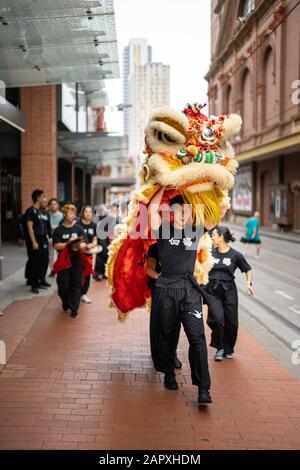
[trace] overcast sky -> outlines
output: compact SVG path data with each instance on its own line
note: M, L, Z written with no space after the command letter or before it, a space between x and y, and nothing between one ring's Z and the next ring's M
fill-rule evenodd
M152 61L161 62L171 66L171 90L170 103L172 107L179 110L183 108L186 103L192 101L207 102L207 83L203 78L209 68L210 58L210 0L114 0L115 7L121 78L117 80L107 80L106 84L110 105L115 106L123 102L122 69L123 50L131 38L145 38L152 47ZM107 109L106 120L109 131L123 132L123 113Z

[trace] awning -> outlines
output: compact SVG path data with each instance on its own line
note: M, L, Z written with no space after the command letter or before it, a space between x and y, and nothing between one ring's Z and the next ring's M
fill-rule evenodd
M270 142L260 146L255 146L254 148L247 150L243 152L237 152L237 160L241 163L253 161L258 161L263 159L274 157L283 154L287 155L295 152L300 150L300 127L299 129L295 127L294 130L295 133Z
M65 155L80 160L80 159L85 160L89 165L97 166L122 163L126 163L128 160L128 141L127 136L125 136L113 133L101 132L82 132L76 133L64 131L60 131L58 134L58 145L62 150Z
M119 77L119 69L113 0L38 0L3 0L1 4L0 23L0 76L7 87L48 84L56 84L64 82L86 82Z
M135 185L136 181L135 177L133 176L121 176L117 178L109 177L103 177L96 175L98 176L94 176L93 182L94 186L107 187L109 187L112 191L116 192L120 190L121 192L123 187L127 188L130 186Z
M21 131L25 132L26 125L26 121L24 113L14 106L9 102L2 96L0 94L0 121L2 120Z

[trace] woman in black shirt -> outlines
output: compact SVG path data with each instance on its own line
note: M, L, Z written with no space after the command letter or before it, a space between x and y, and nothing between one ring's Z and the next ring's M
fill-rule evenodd
M70 254L71 267L59 271L57 275L58 293L62 301L63 311L71 310L71 317L76 318L78 315L78 310L80 302L84 269L83 263L79 251L86 249L85 234L82 228L76 224L76 208L71 204L66 204L62 210L64 217L63 222L54 230L52 238L54 248L60 253L68 246Z
M96 232L97 226L92 220L93 216L93 212L91 206L83 206L81 210L81 217L77 224L83 229L86 238L87 244L86 248L89 250L97 246L97 237ZM81 298L82 302L87 303L91 303L91 301L87 294L90 284L90 274L85 278L85 282L83 286L81 294L82 294ZM93 262L93 254L86 254L92 266Z
M242 254L229 246L229 242L235 241L235 239L227 227L217 226L212 233L212 238L214 245L212 253L213 257L213 267L209 275L209 283L204 287L205 301L208 306L208 312L207 323L212 331L210 347L211 346L217 349L215 356L215 361L221 361L224 356L229 359L233 358L234 347L236 342L238 329L238 297L234 274L237 268L242 272L246 274L246 290L248 295L253 295L252 280L252 269Z

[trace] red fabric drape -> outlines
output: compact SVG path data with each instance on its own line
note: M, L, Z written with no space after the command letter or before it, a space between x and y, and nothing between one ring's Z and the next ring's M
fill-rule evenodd
M77 254L81 257L82 264L84 269L83 274L83 280L90 274L94 275L93 264L93 256L86 256L82 251L71 253L68 249L68 245L66 245L64 249L60 252L56 261L53 266L52 275L54 276L58 272L63 270L70 269L72 265L71 262L71 257Z

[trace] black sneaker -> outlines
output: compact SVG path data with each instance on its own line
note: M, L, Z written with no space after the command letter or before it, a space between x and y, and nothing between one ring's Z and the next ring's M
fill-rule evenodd
M170 390L178 390L178 385L176 379L175 374L171 373L166 373L164 377L164 383L165 387L169 389Z
M42 284L39 284L38 288L42 290L46 290L48 288Z
M66 312L69 310L69 306L68 305L63 303L62 305L62 309L65 313Z
M182 363L177 356L178 355L175 355L174 364L175 369L181 369L182 367Z
M51 285L51 284L45 281L44 281L42 282L41 282L40 286L43 287L47 288L52 286Z
M70 316L73 318L77 318L78 316L78 312L72 311L71 312Z
M31 292L35 294L39 294L39 292L38 288L36 288L32 287L31 290Z
M212 399L209 391L205 389L199 389L198 396L198 403L199 405L208 404L212 403Z

